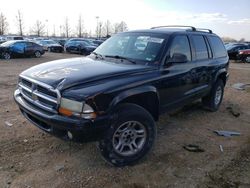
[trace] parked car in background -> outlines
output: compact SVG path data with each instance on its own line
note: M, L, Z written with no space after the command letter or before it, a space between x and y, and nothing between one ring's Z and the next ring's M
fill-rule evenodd
M33 56L38 58L39 57L44 54L44 51L42 46L33 42L20 40L16 40L18 41L8 41L0 45L0 54L1 58L8 59L15 57L29 57Z
M64 47L65 44L67 40L65 39L53 39L54 41L58 43L62 46Z
M64 47L65 51L65 52L74 53L78 53L84 55L88 55L95 50L97 46L92 45L89 43L85 41L70 41L66 43Z
M21 36L7 36L6 38L8 41L13 40L23 40L25 39Z
M243 61L241 62L250 63L250 49L246 49L244 50L239 50L237 57L237 59Z
M85 42L89 44L87 45L93 46L97 46L95 47L99 46L99 45L92 42L92 39L82 38L72 38L70 39L64 44L67 45L67 43L74 41L85 41Z
M100 45L105 41L100 40L92 40L90 41L98 46Z
M235 44L231 45L227 45L226 47L228 54L230 60L237 60L238 51L240 50L249 49L250 47L249 45L243 44Z
M39 45L43 46L43 48L45 51L52 52L57 52L62 53L64 50L63 46L56 42L52 40L41 40L36 43L41 44Z
M6 37L0 36L0 44L6 42Z

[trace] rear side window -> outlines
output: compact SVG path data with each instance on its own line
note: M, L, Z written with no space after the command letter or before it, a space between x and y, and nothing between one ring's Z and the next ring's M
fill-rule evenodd
M182 35L184 36L176 36L173 41L170 49L170 58L174 58L172 57L176 54L182 54L186 56L188 61L191 61L191 53L190 48L189 41L187 37L187 36Z
M196 60L201 60L208 59L208 55L207 46L205 42L204 37L200 35L196 35L192 36L193 41L196 54Z
M213 56L216 58L223 57L227 56L227 53L224 45L221 40L217 37L213 36L209 36L208 38L211 45L211 47L213 51Z

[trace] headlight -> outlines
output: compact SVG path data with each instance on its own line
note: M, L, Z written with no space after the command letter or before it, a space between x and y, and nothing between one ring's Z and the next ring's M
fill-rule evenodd
M75 115L73 116L81 117L87 119L92 119L96 117L96 113L94 111L92 107L87 104L83 103L85 102L80 102L64 98L61 98L60 108L59 109L59 113L60 113L66 116L70 116Z
M69 111L81 113L83 109L83 104L85 103L81 102L80 102L64 98L61 98L61 100L60 107L66 109L71 110Z

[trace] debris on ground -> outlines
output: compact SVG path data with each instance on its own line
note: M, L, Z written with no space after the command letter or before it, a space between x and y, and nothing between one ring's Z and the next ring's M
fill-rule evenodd
M225 108L235 117L239 117L241 113L240 112L239 108L235 106L231 105Z
M221 145L219 145L220 149L221 152L225 151L223 150L223 146Z
M193 152L204 152L205 150L200 147L201 146L190 144L186 145L185 145L182 147L188 151Z
M26 139L22 140L26 143L29 141Z
M222 131L217 130L213 131L218 135L221 136L229 137L233 136L237 136L241 135L241 133L232 131Z
M250 84L238 83L236 83L232 85L232 87L238 90L247 90L245 89L250 88Z
M10 128L13 124L8 121L5 121L5 125L9 126Z
M57 172L62 170L66 167L63 165L57 165L56 164L55 169Z

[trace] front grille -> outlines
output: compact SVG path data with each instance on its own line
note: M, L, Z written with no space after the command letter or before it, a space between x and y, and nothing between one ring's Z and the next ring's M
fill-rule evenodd
M54 89L50 86L41 82L28 78L24 76L20 76L19 82L18 86L21 94L24 100L25 100L34 106L46 111L53 113L57 113L57 110L59 105L60 99L60 95L59 91Z

